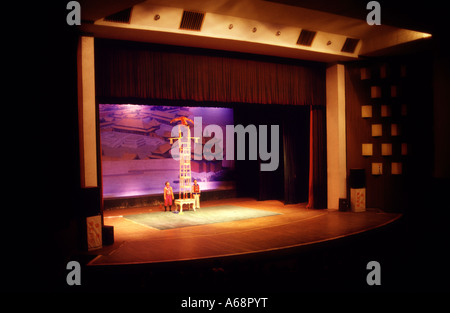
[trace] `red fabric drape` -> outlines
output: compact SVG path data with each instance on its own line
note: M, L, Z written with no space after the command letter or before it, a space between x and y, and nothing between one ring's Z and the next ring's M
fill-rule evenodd
M96 95L101 98L129 98L152 99L185 100L236 103L307 105L325 105L325 69L323 64L276 60L277 62L249 59L249 56L243 57L215 54L211 52L207 56L203 50L201 54L190 51L177 52L167 48L162 51L153 45L137 44L127 44L101 40L96 42Z
M327 207L327 161L326 138L326 117L324 107L314 107L310 106L310 130L309 161L309 190L308 201L307 208L323 209Z
M308 201L307 208L314 208L314 135L313 137L314 129L313 131L314 123L313 111L314 110L310 109L310 117L309 148L309 186Z

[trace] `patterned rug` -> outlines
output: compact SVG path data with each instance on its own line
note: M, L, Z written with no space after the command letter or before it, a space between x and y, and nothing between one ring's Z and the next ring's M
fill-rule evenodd
M281 214L265 210L253 209L231 205L222 205L220 206L216 206L197 209L197 211L185 211L181 214L173 211L147 213L132 215L126 215L124 218L140 224L161 230L193 226L234 221L240 220L257 218Z

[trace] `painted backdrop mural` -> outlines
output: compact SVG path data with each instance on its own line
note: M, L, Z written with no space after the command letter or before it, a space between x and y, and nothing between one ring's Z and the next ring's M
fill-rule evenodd
M233 125L233 110L228 108L194 107L176 107L126 104L99 104L99 114L101 134L103 193L105 198L158 194L162 193L165 181L169 181L173 187L174 192L178 192L179 162L172 158L171 150L172 146L169 141L174 124L170 124L171 120L180 116L185 116L193 120L198 117L202 117L202 131L207 125L214 124L220 126L225 134L225 125ZM202 190L225 189L234 189L233 175L234 162L229 160L215 160L207 161L204 157L200 160L191 159L192 177L200 183ZM214 134L203 133L202 140L202 145L208 142ZM194 129L191 125L192 137ZM223 143L224 154L226 149Z

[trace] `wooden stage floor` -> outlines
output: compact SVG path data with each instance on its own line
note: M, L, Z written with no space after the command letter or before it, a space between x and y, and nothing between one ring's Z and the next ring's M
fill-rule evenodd
M161 263L202 259L210 259L274 251L315 244L321 242L330 241L360 233L383 226L392 222L399 218L402 214L385 213L374 210L359 213L345 212L334 210L320 210L306 209L305 204L285 205L279 201L258 201L247 198L239 198L210 201L202 203L202 208L220 205L233 205L281 213L279 215L229 222L164 230L160 230L138 224L123 217L127 215L160 211L159 207L152 207L117 209L104 212L104 224L114 226L114 244L92 252L97 255L88 265L92 266L136 264Z

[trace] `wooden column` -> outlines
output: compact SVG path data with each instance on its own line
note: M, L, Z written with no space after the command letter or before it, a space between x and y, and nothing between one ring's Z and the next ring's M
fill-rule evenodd
M345 69L343 64L335 64L327 68L326 75L326 109L327 143L327 172L328 208L337 209L339 205L339 198L347 198L346 174L346 127L345 104Z
M94 37L81 36L79 41L77 58L78 66L78 101L80 156L80 163L81 187L84 188L98 187L97 170L97 150L96 119L95 96L95 81L94 58Z

